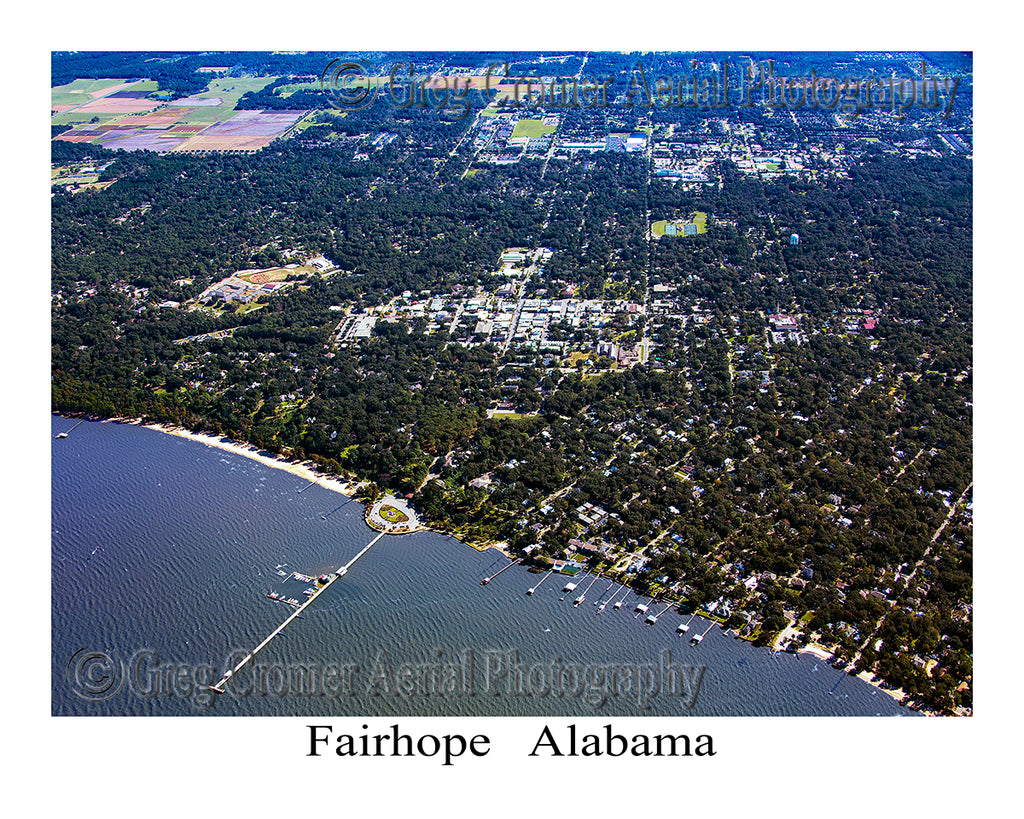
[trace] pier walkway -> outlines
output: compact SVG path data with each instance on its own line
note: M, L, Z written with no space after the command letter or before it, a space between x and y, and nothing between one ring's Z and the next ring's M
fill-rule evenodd
M226 672L222 678L209 689L218 693L224 693L227 682L277 636L328 588L345 574L352 565L388 532L383 530L347 563L337 569L333 577L321 586L279 626L273 631L255 648L250 652L232 669Z

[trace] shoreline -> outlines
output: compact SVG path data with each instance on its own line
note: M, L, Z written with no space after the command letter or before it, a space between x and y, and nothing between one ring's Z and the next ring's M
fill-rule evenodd
M311 482L316 482L326 489L342 494L351 499L353 486L348 482L335 476L320 472L312 461L296 461L226 437L194 432L185 428L167 424L145 423L140 419L113 418L114 422L134 425L194 441L248 458L269 467L285 471Z
M253 445L224 436L197 432L173 424L149 423L140 418L116 417L106 419L83 417L88 420L94 420L132 425L183 438L251 459L271 468L283 470L355 501L353 493L362 482L351 482L319 470L315 462L309 460L299 461L261 449ZM503 542L478 545L461 540L457 533L444 531L419 522L418 527L412 531L389 533L395 535L411 534L417 532L428 532L457 540L460 544L481 552L494 549L510 560L514 559L510 552L508 544ZM376 505L357 500L364 508L364 524L370 510ZM367 523L368 528L375 532L379 530Z
M908 707L906 703L907 697L901 688L887 689L880 684L885 681L870 671L860 671L855 676L893 699L904 707ZM797 654L809 654L823 661L830 663L834 656L819 644L808 644L797 649ZM919 713L929 716L934 716L932 712L926 709L920 709Z
M118 423L144 427L165 434L173 435L246 457L271 468L283 470L311 482L315 482L324 488L354 500L350 492L359 486L334 476L320 472L313 461L297 461L224 436L196 432L171 424L147 423L138 418L115 417L106 419L81 416L87 420ZM421 523L415 532L428 532L458 541L462 545L480 552L494 549L510 560L514 559L507 543L490 543L479 545L462 541L456 533L443 531ZM886 689L881 686L882 679L868 672L861 672L855 675L868 684L888 695L902 706L906 707L906 694L899 689ZM834 655L818 644L810 644L798 648L797 654L809 654L825 662L831 661ZM373 531L380 531L367 523L367 515L376 504L356 501L364 506L364 523ZM919 712L930 717L935 714L922 708ZM410 534L414 532L399 532L394 535ZM63 417L74 417L52 412Z

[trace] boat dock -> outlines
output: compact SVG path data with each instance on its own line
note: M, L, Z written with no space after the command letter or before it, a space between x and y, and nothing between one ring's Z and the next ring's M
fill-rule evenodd
M595 584L598 578L596 573L590 583L587 587L573 603L574 607L577 607L584 601L586 593L589 592L590 588Z
M59 440L66 439L69 435L75 429L80 425L85 422L86 419L81 419L72 427L68 431L59 433L55 437L54 435L54 440Z
M656 614L649 614L645 621L649 625L653 625L657 622L658 618L668 610L671 606L671 604L667 604L661 611Z
M710 632L714 625L714 621L711 621L708 627L703 633L698 635L694 635L691 639L691 645L695 645L702 641L705 636Z
M548 576L552 574L553 570L549 570L534 587L528 589L526 593L528 595L533 595Z
M487 585L494 579L504 571L514 565L518 564L522 560L518 558L503 567L496 573L492 576L486 577L479 583L482 585Z

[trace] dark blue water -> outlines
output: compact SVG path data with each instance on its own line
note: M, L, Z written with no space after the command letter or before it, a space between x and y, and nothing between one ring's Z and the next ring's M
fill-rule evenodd
M550 575L533 597L524 594L542 578L516 565L485 587L479 579L494 573L505 559L432 533L382 538L213 701L203 687L279 625L293 610L265 596L283 580L278 571L318 575L349 561L375 534L362 522L362 505L325 489L287 473L203 444L127 424L86 422L52 446L52 712L71 715L559 715L909 715L883 692L808 656L773 655L713 628L696 648L675 634L682 617L669 610L651 627L632 615L637 598L631 591L623 608L598 615L594 604L610 583L599 578L578 609L559 591L566 579ZM52 434L71 429L76 421L53 417ZM698 617L691 625L691 636L710 625Z

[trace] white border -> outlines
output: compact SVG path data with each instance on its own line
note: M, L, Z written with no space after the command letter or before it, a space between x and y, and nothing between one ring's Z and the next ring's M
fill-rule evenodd
M388 817L401 812L516 814L561 810L615 817L665 812L727 817L750 811L897 815L898 810L952 815L1009 789L1011 749L996 744L1016 713L1011 684L1017 680L1016 613L999 600L1015 600L1005 581L1019 576L1019 530L1009 518L1019 507L1013 485L1019 448L1009 389L1020 370L1004 350L1011 350L1021 262L1007 240L1020 236L1017 179L1008 178L1016 159L1015 44L980 37L986 20L981 9L945 3L904 7L883 3L835 5L740 4L559 7L534 0L483 7L479 4L405 6L249 7L244 16L234 7L176 3L153 8L121 2L94 7L57 3L29 13L29 45L4 56L9 94L20 76L27 87L13 91L30 145L5 145L4 157L15 180L5 199L16 204L7 257L24 281L6 302L5 344L9 366L5 406L12 474L18 476L9 558L39 578L49 577L48 275L47 118L49 51L55 49L244 48L248 49L545 48L745 49L872 50L919 47L974 50L977 136L976 239L977 420L975 470L978 493L976 717L966 720L751 719L613 720L620 730L712 732L719 754L712 760L543 760L526 757L545 719L400 719L407 731L489 733L495 747L489 757L442 769L436 760L305 759L307 719L59 719L50 717L49 595L39 595L7 624L8 641L24 672L4 697L15 717L8 735L20 759L10 781L23 783L46 812L103 808L162 817L173 809L214 814L282 811L304 793L314 813L371 809ZM360 728L361 720L328 718L337 727ZM808 25L824 24L821 40Z

